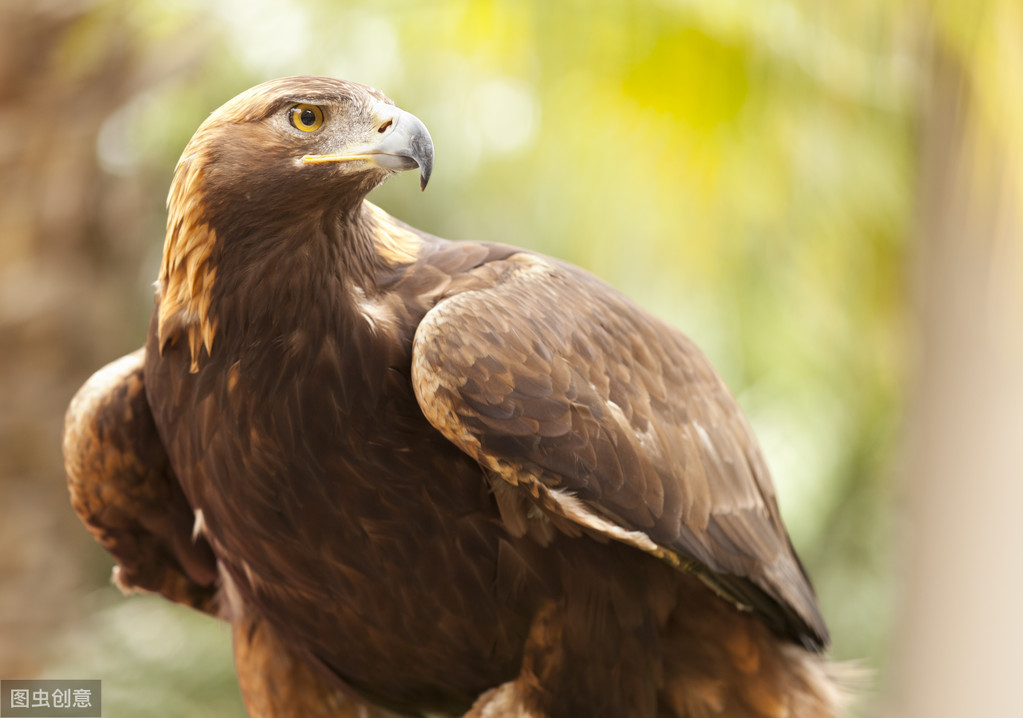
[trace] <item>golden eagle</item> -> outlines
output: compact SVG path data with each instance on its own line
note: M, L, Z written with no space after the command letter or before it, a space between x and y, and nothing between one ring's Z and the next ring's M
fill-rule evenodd
M97 372L76 395L67 414L64 449L73 507L117 563L115 580L221 616L233 624L239 679L252 716L402 715L676 717L835 716L839 699L822 652L829 639L815 596L783 526L769 473L750 428L721 379L694 344L600 280L567 263L507 245L444 240L411 228L364 199L393 172L418 168L425 188L433 164L433 144L423 123L371 87L327 78L293 77L264 83L227 102L200 126L177 165L169 196L167 233L146 346Z

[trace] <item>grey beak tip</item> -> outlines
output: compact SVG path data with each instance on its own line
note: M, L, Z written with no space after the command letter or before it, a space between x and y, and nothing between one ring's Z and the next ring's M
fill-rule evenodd
M432 162L423 164L420 167L420 185L421 191L425 191L432 172Z
M434 153L432 139L424 126L420 123L418 124L422 131L414 136L411 143L411 154L420 168L420 182L421 190L425 190L432 173Z

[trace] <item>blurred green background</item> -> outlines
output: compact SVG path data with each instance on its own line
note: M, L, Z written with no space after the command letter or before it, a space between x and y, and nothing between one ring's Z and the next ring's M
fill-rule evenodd
M894 711L899 660L915 665L912 638L898 651L900 624L913 611L914 549L927 542L916 501L920 468L947 444L930 442L927 417L954 415L919 400L947 387L940 348L962 346L956 332L977 322L1005 327L982 340L1009 338L1008 379L991 392L1008 404L1020 332L1020 169L1023 156L1023 11L1011 0L965 3L862 0L816 3L807 0L626 2L226 0L215 1L2 0L0 18L0 546L0 677L103 678L105 716L242 716L225 627L151 597L122 597L108 582L111 561L78 524L67 503L59 454L61 415L74 391L95 368L143 343L163 237L164 199L177 155L205 115L239 91L273 76L322 73L375 85L425 122L435 138L436 166L429 190L420 195L415 176L396 177L371 197L390 213L441 237L504 241L566 258L600 275L694 338L724 375L747 412L769 458L788 527L819 592L839 659L857 659L873 673L857 715ZM998 375L984 352L951 363L970 375ZM1019 579L1021 547L1003 544L1007 575ZM958 271L974 260L985 272L971 285ZM982 312L992 302L1009 312L992 319ZM970 486L984 487L986 472L978 467ZM957 285L965 298L943 307Z

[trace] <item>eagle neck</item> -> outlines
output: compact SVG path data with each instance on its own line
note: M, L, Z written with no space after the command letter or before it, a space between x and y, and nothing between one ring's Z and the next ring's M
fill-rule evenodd
M340 279L349 294L354 290L359 293L375 294L394 281L418 257L420 241L418 237L383 211L368 201L363 201L356 207L338 214L324 228L329 240L338 251Z
M367 307L376 310L376 320L386 311L381 303L389 288L403 276L414 259L420 242L418 236L367 202L348 212L324 213L296 226L259 229L241 236L225 236L215 257L218 281L213 285L211 313L218 330L210 358L230 363L260 360L257 364L274 375L273 384L286 381L286 371L299 376L330 353L337 353L338 365L352 368L389 363L377 361L366 362L362 354L375 346L372 336L393 327L367 320Z
M325 230L326 220L315 218L304 223L288 226L266 227L237 236L227 236L217 245L220 249L216 256L217 276L211 310L218 327L217 341L223 341L222 350L229 354L258 346L268 352L279 346L295 345L298 336L314 337L325 335L344 313L341 303L346 281L340 249ZM217 356L216 344L211 355Z

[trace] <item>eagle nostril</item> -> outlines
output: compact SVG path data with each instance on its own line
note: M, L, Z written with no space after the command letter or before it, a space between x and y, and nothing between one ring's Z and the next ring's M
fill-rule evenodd
M389 119L377 129L378 133L383 133L393 124L393 120Z

